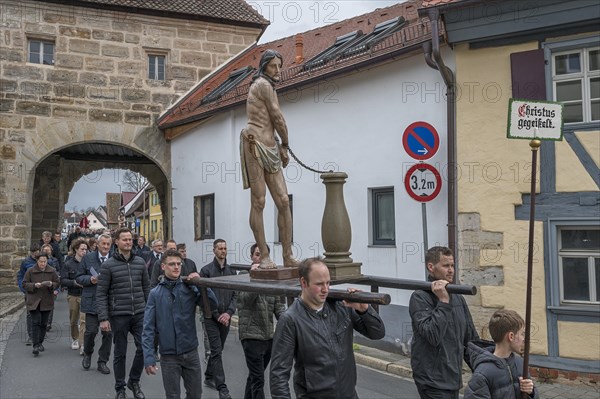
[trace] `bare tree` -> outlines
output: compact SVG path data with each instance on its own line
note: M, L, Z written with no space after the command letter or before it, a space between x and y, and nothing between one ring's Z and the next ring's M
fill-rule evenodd
M144 176L139 173L128 170L123 174L123 182L126 187L131 191L135 192L139 192L144 186L147 182L147 180Z

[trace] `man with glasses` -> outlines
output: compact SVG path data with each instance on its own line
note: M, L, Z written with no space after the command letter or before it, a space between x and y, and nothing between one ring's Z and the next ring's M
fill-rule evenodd
M185 277L181 275L183 267L183 259L177 250L166 250L161 260L161 268L164 273L164 278L150 292L145 310L142 340L145 370L148 375L155 375L158 369L154 348L155 337L158 336L161 359L163 384L166 398L180 398L180 380L183 378L187 398L200 398L202 391L202 382L201 365L198 350L198 343L195 319L196 306L201 304L200 292L196 287L185 284L184 281L200 276L196 271ZM209 298L216 307L216 299L209 288Z

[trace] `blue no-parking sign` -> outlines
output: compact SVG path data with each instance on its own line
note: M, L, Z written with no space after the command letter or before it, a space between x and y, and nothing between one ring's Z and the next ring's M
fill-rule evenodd
M411 124L406 128L403 134L403 146L406 152L413 158L419 160L426 160L434 156L439 148L440 141L438 133L433 126L425 122L419 121Z

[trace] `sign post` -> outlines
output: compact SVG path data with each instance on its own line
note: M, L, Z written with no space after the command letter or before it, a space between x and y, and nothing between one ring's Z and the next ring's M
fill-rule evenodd
M531 198L530 205L529 231L526 298L525 337L522 376L527 379L529 373L530 332L531 318L532 282L535 209L536 188L537 158L538 149L541 145L541 140L562 140L562 103L509 99L509 105L508 126L507 137L513 139L531 139L529 144L532 152L532 170L530 194ZM529 398L528 393L522 392L520 396L524 399Z
M441 189L441 176L438 170L430 164L423 163L419 163L412 166L406 173L404 181L405 187L409 196L422 204L423 243L426 251L428 248L427 215L426 203L434 199L439 193Z

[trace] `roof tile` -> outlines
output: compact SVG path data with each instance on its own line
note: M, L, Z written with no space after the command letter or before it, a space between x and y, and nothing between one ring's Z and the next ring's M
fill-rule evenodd
M270 22L243 0L83 0L78 2L79 5L98 8L109 7L118 7L133 8L142 11L162 12L215 19L254 24L265 26ZM56 2L56 0L37 0L41 1Z

